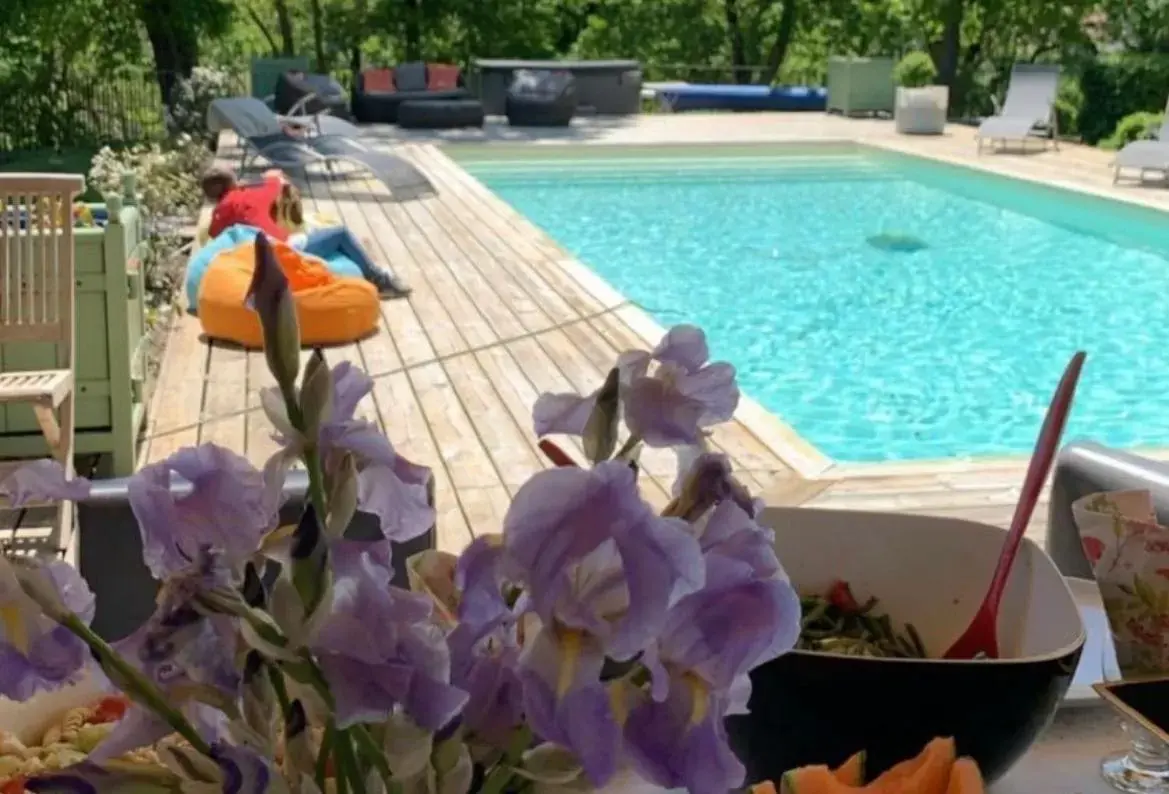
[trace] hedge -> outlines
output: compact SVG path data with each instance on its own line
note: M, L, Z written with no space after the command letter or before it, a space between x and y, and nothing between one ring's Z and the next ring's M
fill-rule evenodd
M1080 132L1085 142L1093 144L1112 135L1121 120L1137 112L1160 112L1165 108L1169 87L1169 56L1150 54L1119 54L1095 60L1086 65L1080 77L1080 87L1083 94L1083 103L1079 118Z

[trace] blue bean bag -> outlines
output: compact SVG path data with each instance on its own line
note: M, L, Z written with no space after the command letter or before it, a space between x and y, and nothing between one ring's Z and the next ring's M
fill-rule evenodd
M242 244L251 242L260 232L255 227L244 225L234 225L229 227L197 251L189 261L186 276L186 290L188 311L195 314L198 304L199 288L208 269L219 254L233 249ZM359 265L351 259L336 253L335 255L323 258L330 272L339 276L360 278L364 275Z

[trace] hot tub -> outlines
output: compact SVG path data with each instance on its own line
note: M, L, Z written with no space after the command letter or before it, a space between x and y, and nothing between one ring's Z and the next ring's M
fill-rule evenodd
M600 60L588 61L475 59L471 83L481 99L485 113L489 115L504 115L507 91L516 70L565 70L574 74L580 111L604 115L630 115L640 112L642 77L641 64L633 60Z

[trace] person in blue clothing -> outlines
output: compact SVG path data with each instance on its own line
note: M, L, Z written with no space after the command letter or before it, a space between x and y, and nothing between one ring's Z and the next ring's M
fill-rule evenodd
M364 277L373 284L381 294L396 297L408 295L412 290L391 271L375 263L348 227L338 226L293 233L288 229L304 227L303 206L299 192L278 169L266 171L260 183L240 184L232 172L214 168L203 177L202 186L205 196L215 204L209 230L210 237L215 237L230 226L240 224L254 227L271 237L284 241L308 254L326 259L339 255L352 260L360 269Z

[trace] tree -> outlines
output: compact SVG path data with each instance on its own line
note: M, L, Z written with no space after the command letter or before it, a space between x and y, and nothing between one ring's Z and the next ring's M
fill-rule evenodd
M178 81L190 76L192 70L198 63L200 37L221 35L226 32L232 18L231 7L226 0L138 0L138 11L153 53L156 74L163 101L169 105L174 95L174 88Z

